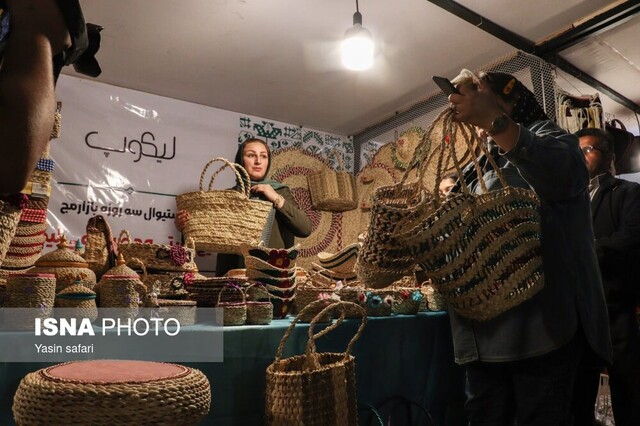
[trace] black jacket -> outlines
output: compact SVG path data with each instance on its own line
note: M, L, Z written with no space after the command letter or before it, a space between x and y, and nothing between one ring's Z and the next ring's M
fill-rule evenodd
M599 187L591 203L594 236L596 243L596 250L601 271L609 310L624 310L633 309L639 298L640 292L640 184L619 179L607 174L599 178Z

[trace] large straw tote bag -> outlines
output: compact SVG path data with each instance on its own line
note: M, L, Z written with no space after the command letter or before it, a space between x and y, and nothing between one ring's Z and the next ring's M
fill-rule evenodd
M307 180L312 202L312 206L317 210L335 212L341 212L356 209L358 201L356 190L355 176L345 171L344 163L341 154L338 154L337 150L333 149L329 155L337 157L338 163L338 167L335 171L327 167L308 175Z
M247 183L250 179L245 169L240 165L231 163L226 159L218 157L209 161L205 166L201 174L199 186L199 191L182 194L177 196L177 209L189 211L190 219L183 230L185 239L192 238L195 243L196 249L222 253L228 253L241 254L239 246L243 243L256 243L260 241L268 241L271 230L270 218L273 219L274 212L272 203L260 200L250 199L250 187ZM216 176L225 168L230 168L235 174L241 190L213 190L212 186ZM215 162L225 163L213 174L205 191L204 187L204 179L209 166Z
M478 321L489 320L535 295L543 286L539 200L533 190L510 187L493 158L481 142L480 144L502 184L502 189L488 192L484 180L479 178L482 195L472 194L470 189L461 178L462 193L450 194L444 201L436 194L434 204L439 206L422 223L410 228L400 226L395 231L389 244L391 252L396 248L403 254L407 253L418 262L431 280L435 289L459 315ZM466 141L478 137L469 125L459 125L453 122L453 110L448 113L449 133L462 132ZM460 177L462 175L460 165L455 153L449 151ZM440 165L435 184L437 188L442 177L442 169ZM442 153L447 142L443 139L438 164L442 163ZM474 156L475 169L481 174L480 166Z
M197 271L197 267L194 261L195 257L195 248L193 239L188 238L185 245L176 244L172 245L164 244L160 244L140 243L134 242L128 230L121 230L118 240L118 250L123 256L128 263L129 259L136 258L142 261L148 270L171 271L183 272L192 271Z
M311 321L308 332L308 339L304 354L282 359L284 347L298 320L298 316L294 319L284 335L277 350L275 360L266 370L266 421L268 425L277 426L283 425L327 426L356 426L358 422L355 375L355 359L351 354L353 346L362 333L367 321L366 315L360 306L347 302L340 302L324 308L315 318L331 315L331 311L338 309L342 313L337 321L314 335L315 319ZM361 312L362 321L356 333L349 343L344 353L316 353L315 340L332 331L343 322L346 306ZM313 304L304 309L317 309Z

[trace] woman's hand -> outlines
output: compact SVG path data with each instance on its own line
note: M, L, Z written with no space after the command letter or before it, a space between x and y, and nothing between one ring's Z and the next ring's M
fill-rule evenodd
M190 219L190 215L188 211L184 210L178 210L178 211L174 220L174 223L177 229L178 229L181 233L188 223Z
M266 184L258 184L251 187L251 192L261 194L277 208L281 208L284 204L284 198L275 191L270 185Z

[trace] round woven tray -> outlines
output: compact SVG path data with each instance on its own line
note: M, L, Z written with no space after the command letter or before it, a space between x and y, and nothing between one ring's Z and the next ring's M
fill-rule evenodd
M22 380L14 397L13 406L14 419L18 425L85 425L89 426L136 425L196 425L209 412L211 401L211 388L205 375L199 370L175 364L139 361L109 360L96 360L60 364L30 373Z

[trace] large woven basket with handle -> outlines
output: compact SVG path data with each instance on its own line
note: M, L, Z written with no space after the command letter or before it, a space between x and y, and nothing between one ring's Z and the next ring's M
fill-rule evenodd
M344 170L344 163L342 159L342 155L338 154L337 150L333 149L330 154L335 156L338 161L338 169L334 171L328 167L318 171L311 173L307 176L308 185L313 207L317 210L335 212L341 212L356 209L358 201L354 176Z
M185 210L191 215L183 231L185 239L192 238L195 243L195 249L221 253L230 253L241 254L239 246L243 243L257 243L261 241L268 241L271 229L269 220L273 218L274 211L272 203L254 199L250 199L250 179L245 169L240 165L231 163L226 159L218 157L209 161L205 166L201 174L199 187L198 191L177 195L177 210ZM241 190L216 190L212 189L215 178L224 168L230 168L235 174ZM204 182L207 171L213 162L222 162L223 166L216 171L211 178L207 189L205 189Z
M341 311L338 320L314 335L314 328L317 322L315 318L311 321L308 332L308 340L304 354L283 359L284 346L298 321L298 316L294 319L284 335L277 350L274 362L266 370L266 421L268 425L345 426L354 426L358 425L355 373L355 358L350 354L354 344L363 332L367 319L363 309L358 305L348 302L339 302L325 307L316 315L316 319L328 315L335 310ZM344 320L346 306L361 312L362 321L344 353L317 353L315 341L340 325ZM305 315L304 311L317 309L321 302L315 302L306 307L299 315Z

